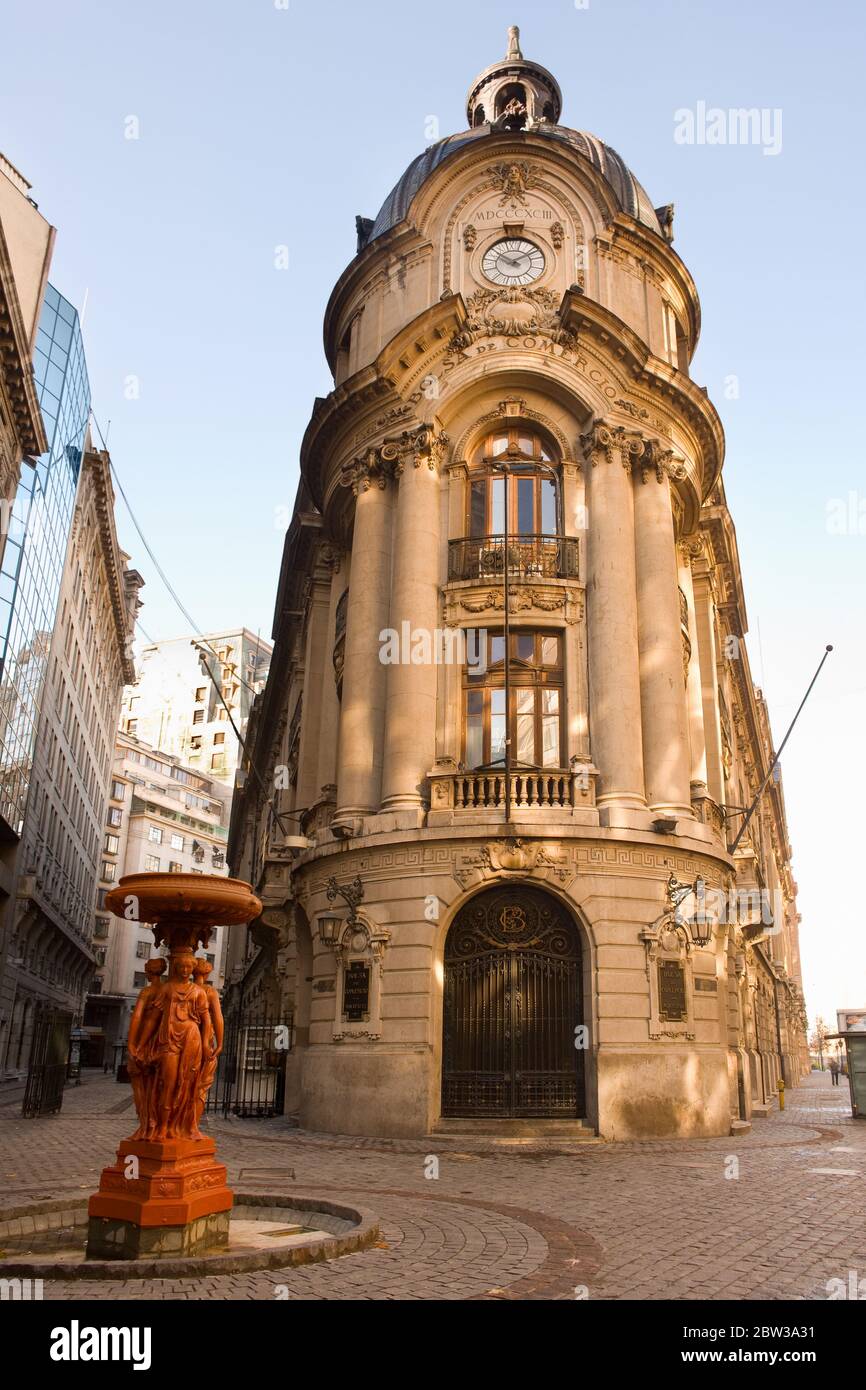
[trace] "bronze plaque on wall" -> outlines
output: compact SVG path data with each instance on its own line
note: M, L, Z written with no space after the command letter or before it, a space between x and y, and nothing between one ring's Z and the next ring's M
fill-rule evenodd
M363 1021L369 1010L370 965L362 961L351 961L344 972L344 992L343 1015L347 1021Z
M662 1020L675 1022L686 1021L687 1011L685 977L685 968L681 962L674 960L660 960L658 964L659 1014Z

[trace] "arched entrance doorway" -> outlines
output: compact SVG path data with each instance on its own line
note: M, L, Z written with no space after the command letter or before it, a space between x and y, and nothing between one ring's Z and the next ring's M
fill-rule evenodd
M516 884L491 889L470 900L459 912L450 928L445 949L442 1112L445 1117L527 1117L576 1118L584 1116L584 1048L575 1048L575 1028L583 1023L581 942L578 928L565 908L553 897L533 886Z

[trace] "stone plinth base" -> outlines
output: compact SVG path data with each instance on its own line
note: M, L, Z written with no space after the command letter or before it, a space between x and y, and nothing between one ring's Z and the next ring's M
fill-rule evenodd
M227 1242L229 1214L234 1196L226 1184L226 1167L215 1161L215 1140L204 1138L196 1140L123 1141L118 1148L117 1162L102 1173L98 1192L91 1197L88 1205L89 1227L87 1254L89 1258L135 1258L139 1253L151 1256L189 1254Z
M198 1255L228 1247L230 1212L226 1210L207 1215L181 1226L141 1226L129 1221L93 1216L89 1216L86 1254L88 1259L108 1259L125 1260L147 1258L172 1258Z

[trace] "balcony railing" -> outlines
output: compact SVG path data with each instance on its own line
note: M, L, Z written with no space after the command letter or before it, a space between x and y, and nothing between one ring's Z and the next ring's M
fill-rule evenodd
M568 809L594 807L596 769L587 767L572 772L560 769L530 769L512 770L510 777L511 805L513 810L525 812L533 808ZM505 772L499 769L440 772L431 776L431 811L466 812L483 810L498 811L505 809Z
M511 773L511 797L513 806L571 806L572 778L568 773L533 772ZM454 782L454 809L505 806L505 775L499 772L471 772L455 777Z
M508 578L516 579L578 578L578 539L569 537L536 534L508 537ZM467 580L476 579L493 581L503 578L505 559L504 537L500 535L457 539L449 541L449 580Z

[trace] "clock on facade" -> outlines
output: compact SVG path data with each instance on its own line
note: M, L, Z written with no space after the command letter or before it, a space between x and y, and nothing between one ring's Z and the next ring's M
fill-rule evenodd
M487 279L497 285L526 285L538 279L545 269L545 257L540 248L530 241L520 238L506 238L496 242L485 252L482 261L482 270Z

